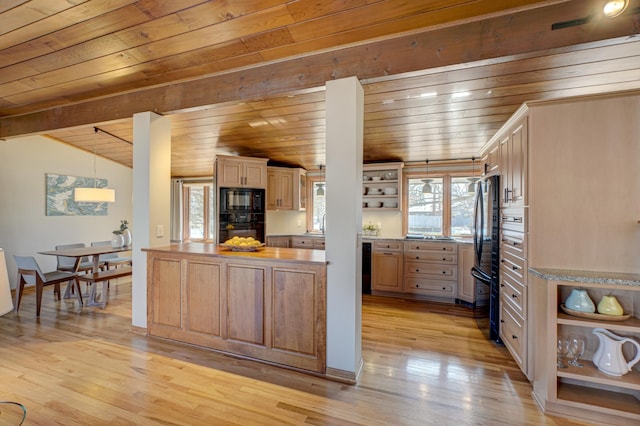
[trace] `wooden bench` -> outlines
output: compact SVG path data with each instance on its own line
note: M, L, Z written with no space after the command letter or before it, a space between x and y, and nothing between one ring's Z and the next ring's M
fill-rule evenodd
M123 267L119 268L78 275L77 278L79 281L83 281L89 284L95 284L99 282L103 283L102 295L103 300L100 304L96 300L96 285L92 285L91 287L88 304L90 306L101 306L103 309L106 305L107 301L106 293L107 295L107 285L109 280L132 275L132 267Z

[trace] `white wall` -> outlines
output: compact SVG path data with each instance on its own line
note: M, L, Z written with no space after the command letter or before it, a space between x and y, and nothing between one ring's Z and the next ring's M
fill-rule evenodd
M380 225L379 237L392 238L401 238L404 236L402 230L402 212L400 211L387 212L381 211L375 212L363 212L363 225L368 224L369 222Z
M285 235L304 234L306 231L306 211L267 211L266 216L266 235Z
M50 173L88 177L94 177L94 158L93 154L38 135L0 141L0 156L2 160L0 171L0 246L4 249L11 286L15 288L17 270L12 255L34 255L44 272L56 269L56 260L54 256L37 255L37 251L52 250L55 245L82 242L89 245L91 241L110 240L114 229L118 228L122 219L128 219L135 242L135 224L132 220L132 169L98 156L96 160L96 177L108 179L108 186L116 190L116 202L108 205L108 216L46 216L45 183L45 174Z

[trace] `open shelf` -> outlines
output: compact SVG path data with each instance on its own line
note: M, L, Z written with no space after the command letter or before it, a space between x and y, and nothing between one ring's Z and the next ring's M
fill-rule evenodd
M587 360L582 360L584 367L576 367L569 365L566 369L557 369L557 376L586 382L595 383L612 386L640 391L640 374L634 370L621 377L608 375L601 372L595 367L591 361Z
M591 409L595 406L600 408L600 412L613 414L619 416L625 417L635 421L640 421L640 400L629 394L579 386L563 383L558 384L558 401L570 406L581 409Z
M604 328L611 330L623 331L632 333L640 331L640 319L632 317L624 321L602 321L577 317L569 315L561 311L559 311L557 315L557 320L558 324L592 328Z

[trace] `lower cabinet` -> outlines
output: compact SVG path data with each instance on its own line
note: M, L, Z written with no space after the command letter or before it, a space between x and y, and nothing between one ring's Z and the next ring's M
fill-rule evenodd
M403 259L402 242L398 241L377 241L373 243L372 252L372 279L371 286L372 292L384 292L403 293Z
M457 296L457 281L458 277L457 254L457 244L440 242L415 242L405 242L404 249L404 272L405 284L404 291L425 298L440 301L454 303Z
M270 247L276 247L287 248L291 247L291 238L288 236L267 236L266 239L266 245Z
M326 266L322 264L282 262L272 259L267 260L238 258L210 257L180 253L149 253L148 254L148 334L162 337L291 367L322 373L326 367Z

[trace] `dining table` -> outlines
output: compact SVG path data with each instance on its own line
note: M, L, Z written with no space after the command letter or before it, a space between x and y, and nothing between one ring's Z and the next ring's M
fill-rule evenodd
M77 248L40 251L37 253L43 255L62 256L75 258L73 272L78 273L83 257L89 257L93 265L91 273L97 273L100 269L100 255L111 253L116 253L129 251L133 250L131 246L114 247L105 245L99 246L92 246ZM94 284L89 295L87 305L104 307L106 303L106 294L102 295L105 300L98 303ZM72 298L71 294L72 286L68 284L63 298Z

